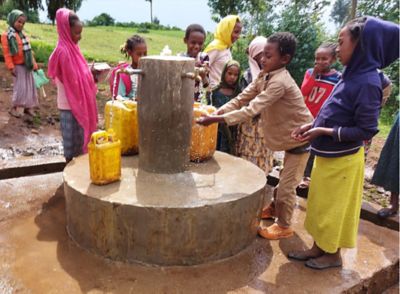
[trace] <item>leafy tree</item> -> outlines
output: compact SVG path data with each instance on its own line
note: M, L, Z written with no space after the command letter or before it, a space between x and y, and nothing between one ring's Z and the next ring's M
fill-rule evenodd
M0 18L2 19L6 19L9 12L14 9L18 9L23 11L26 15L30 23L31 22L37 23L39 22L39 18L38 9L43 9L43 7L41 1L31 0L27 1L17 0L4 0L2 1L0 0L2 5L1 4L0 11Z
M76 11L80 9L82 2L82 0L46 0L46 3L48 11L48 17L52 22L54 25L56 12L59 8L65 7L74 11Z
M303 79L305 71L314 65L314 53L317 48L326 38L326 34L323 30L323 26L320 22L322 11L329 3L323 0L310 2L302 0L303 1L282 1L280 5L286 5L286 9L282 14L275 31L287 31L293 33L296 37L298 41L296 53L288 68L288 69L299 86Z
M245 4L246 0L238 0L234 1L228 0L208 0L208 5L211 9L212 13L214 14L213 19L217 22L222 18L226 16L231 14L235 14L244 13L245 11Z
M336 0L334 4L330 15L331 17L337 25L342 26L348 18L349 14L350 6L350 0Z
M113 26L115 22L114 18L112 18L109 14L105 13L101 13L100 15L94 17L88 24L91 26Z

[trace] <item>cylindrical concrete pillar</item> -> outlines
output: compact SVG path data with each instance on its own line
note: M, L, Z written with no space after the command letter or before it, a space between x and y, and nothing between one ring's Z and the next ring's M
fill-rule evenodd
M183 172L189 160L189 156L192 116L194 80L182 77L182 75L188 72L193 72L194 66L194 59L190 58L173 56L148 56L140 59L139 66L143 72L139 87L138 115L139 121L139 168L149 172L170 174Z

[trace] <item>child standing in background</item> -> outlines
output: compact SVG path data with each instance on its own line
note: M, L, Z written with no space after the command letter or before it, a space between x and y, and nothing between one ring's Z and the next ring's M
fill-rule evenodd
M202 51L206 36L206 32L202 26L197 24L190 24L186 29L184 40L184 42L187 46L187 50L186 53L177 54L180 56L187 57L191 57L195 59L195 67L203 67L207 70L200 73L200 75L202 80L201 84L203 89L207 89L209 85L208 72L208 68L209 58L207 54ZM199 102L200 98L200 81L195 80L195 85L194 100Z
M315 57L314 68L308 69L305 74L301 89L303 95L307 106L314 118L316 117L321 107L329 96L340 79L341 73L331 68L332 64L336 61L336 44L332 43L322 43L315 52ZM311 179L310 177L314 159L314 155L310 154L304 173L303 179L299 186L302 189L308 188Z
M121 51L126 57L130 57L132 61L131 64L125 63L120 64L113 70L109 80L111 92L112 96L117 89L117 97L120 99L131 99L135 100L137 97L138 84L139 76L136 74L131 75L124 73L120 73L115 84L114 82L115 77L117 69L137 69L139 60L142 56L147 56L147 46L144 38L138 35L134 35L126 40L125 44L122 46Z
M239 16L235 15L228 15L221 20L218 24L216 30L214 34L214 40L208 45L204 51L208 54L210 62L209 64L210 68L210 84L211 88L217 86L221 78L221 74L223 69L226 62L232 59L230 48L239 38L241 33L242 27Z
M328 99L320 110L314 122L303 126L293 131L292 136L300 142L311 142L311 152L315 153L315 158L307 203L307 210L305 222L305 228L314 239L314 243L311 249L303 251L296 251L288 254L289 258L305 261L306 266L319 270L342 265L341 248L352 248L356 245L363 191L364 173L364 158L363 141L372 138L378 131L378 120L382 99L382 84L377 69L383 69L399 58L399 39L400 27L396 24L371 17L360 17L349 22L341 29L338 39L338 56L341 63L346 67L339 82Z
M217 87L212 90L211 97L211 101L212 105L218 108L222 106L238 95L240 92L240 88L239 84L240 78L240 64L234 60L229 60L225 65L221 76L221 80ZM235 127L228 127L225 123L221 123L218 127L217 147L216 149L220 151L232 154L236 154L235 153L236 136L237 132Z
M21 10L12 10L8 16L8 30L2 34L1 41L5 62L8 69L13 76L13 84L12 109L10 110L10 114L17 118L22 117L24 111L32 116L36 115L33 108L39 104L32 71L39 69L35 61L28 38L22 31L26 21L26 17Z
M262 127L261 116L258 115L251 119L238 125L237 146L237 156L245 159L255 164L264 171L267 176L273 167L273 152L269 150L265 143L263 130ZM240 82L240 87L242 91L254 80L258 77L262 69L262 53L267 41L266 37L258 36L251 41L247 50L249 66L250 66L244 73Z
M276 216L277 220L274 224L266 228L260 228L259 233L262 237L270 239L281 239L293 236L294 232L290 225L296 200L296 187L300 183L308 157L308 144L304 142L299 142L290 136L294 126L299 126L312 121L312 117L305 104L300 90L286 68L294 56L297 42L293 34L286 32L272 34L267 40L262 57L263 68L262 73L239 95L217 110L217 114L200 118L197 122L203 125L207 125L217 122L224 122L230 125L234 125L246 121L260 114L262 119L265 143L273 151L285 151L284 166L281 172L279 185L277 189L275 208L271 205L263 210L269 211L271 216Z
M98 116L97 117L96 96L97 89L94 78L95 73L89 69L88 65L79 48L78 43L81 37L83 26L77 15L72 11L65 8L57 9L56 18L58 37L57 45L49 58L48 69L48 74L56 83L58 92L57 97L57 102L60 113L60 123L63 141L64 153L67 163L74 157L87 152L87 145L90 139L92 132L96 131Z

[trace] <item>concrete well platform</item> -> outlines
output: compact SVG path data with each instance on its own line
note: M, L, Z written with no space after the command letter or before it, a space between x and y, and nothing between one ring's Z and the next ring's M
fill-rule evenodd
M216 260L234 255L248 246L256 239L258 222L264 199L264 188L266 180L264 173L254 165L242 159L231 156L224 153L217 152L211 160L198 164L189 164L186 172L175 174L162 174L148 173L138 168L138 156L122 158L122 172L121 181L102 186L90 184L88 156L81 156L71 162L64 170L64 184L66 200L67 228L70 235L80 246L102 256L115 260L132 262L136 261L161 265L194 265Z

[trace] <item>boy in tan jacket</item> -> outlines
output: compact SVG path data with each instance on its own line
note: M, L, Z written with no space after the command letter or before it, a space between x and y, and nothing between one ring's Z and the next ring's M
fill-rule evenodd
M216 114L200 118L197 123L207 125L218 122L224 122L231 126L248 120L256 115L261 114L266 146L274 151L285 151L284 167L280 175L280 181L277 191L275 203L264 209L261 217L265 218L276 217L276 223L266 228L259 228L259 234L263 237L269 239L276 239L287 238L293 236L293 231L290 227L296 195L296 187L300 183L305 166L308 159L308 144L301 143L291 138L291 132L301 125L312 122L313 118L305 104L300 90L285 67L289 64L294 55L296 47L296 40L293 34L286 32L272 34L267 40L262 57L263 70L255 80L239 95L217 110Z

